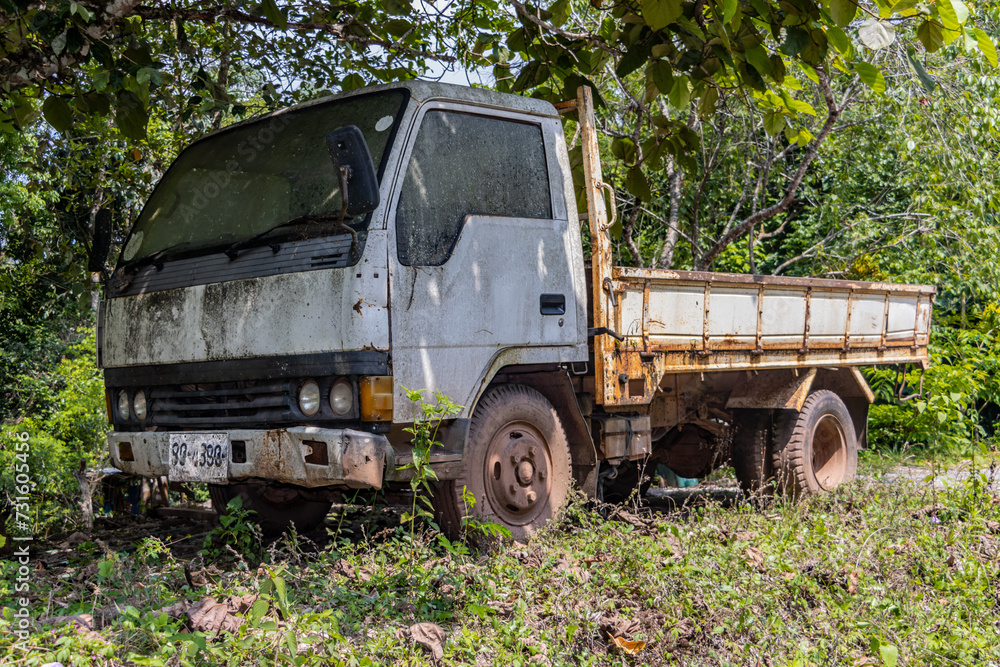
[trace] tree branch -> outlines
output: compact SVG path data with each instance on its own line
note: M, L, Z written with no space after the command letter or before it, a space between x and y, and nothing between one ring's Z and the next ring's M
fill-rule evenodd
M828 109L828 115L821 130L809 145L781 200L770 206L756 211L729 230L703 258L701 263L702 267L709 267L725 248L744 234L755 225L765 221L786 210L792 202L801 183L820 147L834 127L842 112L850 100L849 93L844 99L842 105L838 105L831 88L828 76L824 68L816 68L817 78Z

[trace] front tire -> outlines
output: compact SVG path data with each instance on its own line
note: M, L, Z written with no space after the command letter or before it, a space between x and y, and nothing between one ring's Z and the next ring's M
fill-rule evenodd
M841 398L830 390L817 390L809 395L800 412L782 411L776 421L773 460L774 472L780 489L787 494L797 496L827 491L853 479L856 475L858 458L858 443L850 413Z
M558 415L549 401L536 390L522 385L500 385L487 391L474 411L469 432L463 472L458 479L438 484L433 501L442 529L454 539L461 533L463 517L468 513L462 490L466 490L476 498L470 513L481 520L495 522L507 528L514 539L523 540L556 516L568 493L571 476L571 458L565 432Z
M238 495L241 499L243 508L255 512L254 519L266 537L275 537L280 535L294 523L296 530L301 533L310 531L321 524L331 509L332 502L307 500L293 487L269 485L233 484L235 485L209 485L209 492L213 507L219 515L226 514L228 503Z

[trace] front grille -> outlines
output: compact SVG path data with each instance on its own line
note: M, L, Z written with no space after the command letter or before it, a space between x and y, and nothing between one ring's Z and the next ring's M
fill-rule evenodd
M285 380L207 383L152 387L148 391L149 411L149 426L210 427L224 423L228 425L263 424L284 421L292 417L292 403L294 399L294 390L292 382Z

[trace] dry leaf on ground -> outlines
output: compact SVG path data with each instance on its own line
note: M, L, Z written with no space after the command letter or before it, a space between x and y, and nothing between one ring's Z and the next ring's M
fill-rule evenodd
M641 627L639 621L620 617L605 617L600 619L599 623L599 627L602 632L610 638L620 637L631 639L633 634L639 631Z
M765 568L766 558L765 554L758 548L751 546L744 551L744 554L749 562L753 564L759 571Z
M215 632L233 632L243 625L244 619L236 614L246 613L258 599L257 594L248 594L241 596L235 596L219 602L212 598L207 597L196 603L181 601L167 607L159 609L156 613L162 613L177 619L186 619L192 631Z
M411 625L408 630L409 637L422 646L431 653L432 657L435 662L439 662L443 657L443 646L446 639L446 634L443 628L434 623L426 622Z
M630 655L636 655L642 651L646 646L646 642L640 641L629 640L622 637L612 637L611 642L617 647Z

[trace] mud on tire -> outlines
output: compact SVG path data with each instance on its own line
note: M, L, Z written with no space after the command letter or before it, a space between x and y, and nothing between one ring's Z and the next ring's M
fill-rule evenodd
M798 496L830 490L854 478L857 470L858 444L853 422L845 404L833 391L818 390L811 393L798 413L788 410L779 411L775 424L775 437L773 457L774 472L779 489L788 495Z

